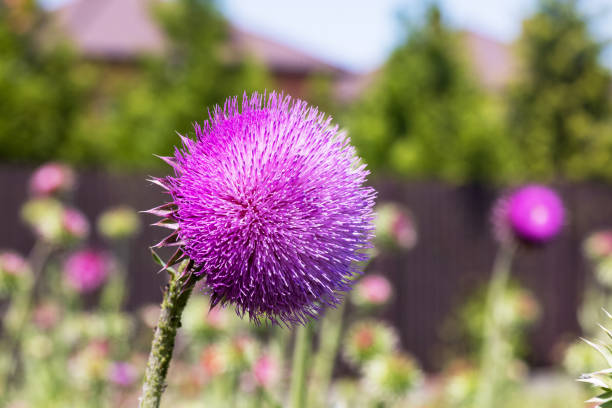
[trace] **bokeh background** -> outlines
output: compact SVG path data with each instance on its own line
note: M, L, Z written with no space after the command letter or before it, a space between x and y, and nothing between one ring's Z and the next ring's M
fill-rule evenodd
M366 313L356 301L345 311L348 323L371 315L392 325L398 342L424 372L419 387L411 387L410 401L394 398L390 406L472 406L485 291L497 248L489 217L497 196L519 185L531 182L552 184L562 196L568 215L562 234L551 244L519 252L515 260L512 285L508 292L513 360L503 406L579 407L588 393L572 379L602 362L575 343L579 335L591 335L612 287L611 244L604 256L584 250L587 238L612 226L612 55L608 43L612 35L612 2L605 0L529 0L488 2L483 0L399 1L370 2L341 0L308 2L172 0L0 0L0 247L26 254L42 239L28 227L22 207L32 194L30 180L34 169L46 162L64 162L76 171L76 186L66 202L82 211L92 224L89 238L57 251L56 272L70 252L85 247L116 250L116 242L94 227L94 221L110 207L124 205L140 211L162 203L166 197L145 178L170 171L154 154L171 156L179 134L192 135L192 123L207 120L209 109L231 95L278 90L317 105L345 129L372 172L371 182L379 191L379 204L396 203L390 210L392 245L380 244L380 254L367 266L367 274L381 275L391 283L393 295ZM166 277L157 270L148 248L165 234L145 226L119 244L125 291L113 316L131 322L117 333L127 343L117 353L137 371L143 368L135 350L150 334L142 317L147 305L159 303ZM212 385L215 372L196 335L185 341L206 381L183 385L185 400L206 401L200 394L209 385L219 402L227 387ZM76 375L89 381L82 394L101 401L99 406L131 406L137 384L117 389L91 381L92 370ZM334 366L334 406L359 406L349 398L361 372L339 355ZM111 344L114 331L105 329L63 349L64 361L73 361L86 352L110 361L113 347L95 348L101 340ZM37 403L18 393L14 407L72 406L60 389L69 385L51 382L49 393L41 392ZM82 296L79 306L59 315L58 322L92 318L104 308L97 303L105 288ZM219 382L237 387L253 364L245 362ZM35 299L49 301L63 311L64 305L39 288ZM249 334L265 347L277 333ZM10 316L10 296L4 296L1 312ZM246 329L227 328L229 342ZM280 335L278 357L291 339ZM176 406L200 406L174 396ZM23 329L34 338L48 329ZM138 214L141 225L154 222L154 218ZM283 387L278 385L275 397L282 402ZM255 401L276 406L256 393ZM203 343L210 344L209 332L203 329ZM404 222L408 241L397 230ZM612 235L598 235L605 244Z

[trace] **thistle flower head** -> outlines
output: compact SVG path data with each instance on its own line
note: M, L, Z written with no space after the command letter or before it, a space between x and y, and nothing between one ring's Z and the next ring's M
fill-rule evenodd
M598 261L603 259L612 255L612 230L604 230L593 233L589 236L584 243L584 250L587 255L592 259Z
M36 327L41 330L46 331L54 328L61 319L62 315L62 310L58 304L54 302L50 301L46 301L35 309L33 313L32 320Z
M13 251L0 251L0 295L9 294L15 291L19 287L20 287L23 281L30 278L30 267L27 261L19 254Z
M104 283L108 276L110 268L110 260L106 254L92 250L81 250L71 255L66 261L64 265L64 275L68 285L77 291L82 293L86 293L94 291Z
M343 351L345 359L354 366L361 366L379 356L388 354L397 348L398 340L398 336L395 330L386 324L371 320L365 320L357 322L350 326L347 332Z
M0 251L0 272L5 273L11 275L17 276L25 274L29 272L29 266L27 262L21 255L16 252L12 251Z
M75 181L75 177L71 168L65 165L58 163L49 163L40 167L35 171L30 180L30 190L33 195L40 196L45 196L61 192L65 192L70 190L73 188Z
M140 227L140 220L135 210L127 206L117 206L106 211L97 219L97 226L100 234L109 239L123 239L131 237L139 231Z
M355 304L363 306L377 306L385 304L391 296L392 292L391 284L383 275L372 274L363 277L357 284L353 293L352 299Z
M89 234L89 223L87 219L79 210L65 206L59 201L53 198L44 197L29 200L24 204L21 214L24 221L33 229L37 236L49 243L55 244L75 242L84 238Z
M73 239L82 239L86 237L89 233L89 223L86 217L80 211L73 208L65 208L63 214L63 226L66 234L68 238Z
M365 365L364 370L364 379L365 387L374 393L378 398L387 399L393 399L403 397L416 386L422 377L422 373L416 361L409 355L396 351L396 352L380 356Z
M253 319L267 318L276 323L303 323L310 317L316 317L325 305L336 305L340 300L341 293L349 289L352 276L360 272L356 263L368 259L365 251L373 234L372 213L375 191L364 185L368 173L350 145L348 138L321 113L298 100L273 93L267 96L254 94L250 97L244 96L241 104L234 98L228 99L223 108L217 107L203 126L195 125L195 141L184 137L173 158L163 158L175 168L175 176L153 180L170 192L172 202L149 211L165 218L159 224L173 229L174 233L157 245L178 245L183 254L173 257L173 261L186 257L193 261L211 296L212 304L234 304L239 315L247 314Z
M409 211L399 204L393 203L386 203L376 207L376 231L377 241L381 244L388 247L403 249L410 249L416 245L417 239L417 232L413 217Z
M506 197L501 198L496 204L493 210L493 220L496 238L503 241L513 237L528 243L544 243L555 237L560 231L564 222L565 213L562 201L556 192L548 187L537 185L528 185L517 190Z

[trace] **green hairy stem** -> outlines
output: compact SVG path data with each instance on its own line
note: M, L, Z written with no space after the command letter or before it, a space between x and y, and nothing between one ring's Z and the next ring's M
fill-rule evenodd
M304 408L307 406L306 383L309 364L308 359L311 348L312 328L312 323L310 323L297 329L293 357L293 363L291 375L290 400L290 408Z
M474 408L488 408L496 406L495 401L509 361L512 357L503 338L503 329L500 325L498 319L510 276L512 261L517 245L513 242L502 243L496 258L488 290L486 302L484 329L484 339L481 354L479 386L475 398Z
M184 262L177 273L171 274L171 278L165 290L158 322L154 335L152 346L146 369L139 408L159 408L162 394L166 386L165 382L174 347L177 331L181 324L181 316L197 280L198 280L188 268L187 262Z

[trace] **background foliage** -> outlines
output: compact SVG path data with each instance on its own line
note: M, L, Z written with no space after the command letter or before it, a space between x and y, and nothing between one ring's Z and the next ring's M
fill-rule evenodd
M419 24L406 20L404 41L395 49L363 96L349 105L334 100L331 78L315 74L308 83L311 101L340 119L340 123L348 129L362 156L376 172L407 178L440 179L455 182L509 183L530 179L611 179L610 157L612 146L610 72L599 62L604 46L591 36L588 18L579 12L576 0L541 0L537 12L525 22L515 51L520 66L509 89L499 91L483 90L469 63L461 33L448 27L438 7L431 6ZM265 68L227 48L228 26L211 0L183 0L159 3L154 11L170 42L165 56L144 58L133 67L110 67L79 59L63 41L40 41L49 38L49 17L28 0L0 10L0 160L16 162L40 162L51 159L60 159L84 166L125 169L150 168L161 165L150 153L169 154L176 139L175 132L189 133L193 121L207 118L207 108L223 101L227 95L275 88Z

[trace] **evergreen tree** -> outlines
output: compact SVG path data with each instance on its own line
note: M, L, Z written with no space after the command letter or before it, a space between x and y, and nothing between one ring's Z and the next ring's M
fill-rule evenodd
M428 12L426 24L409 29L405 42L396 49L378 75L378 80L369 93L354 108L348 118L351 135L362 155L372 168L409 177L437 178L454 181L478 181L504 179L511 161L501 156L511 151L501 133L501 112L498 105L487 99L482 91L477 87L464 55L459 36L445 26L437 7L431 7Z
M61 46L46 48L41 45L40 35L45 24L45 15L32 0L7 2L0 0L0 159L7 161L42 161L56 157L61 151L77 116L81 110L84 85L83 80L74 64L74 55L65 47Z
M541 0L537 13L524 22L522 35L519 44L523 65L520 79L511 95L509 127L512 136L517 142L523 155L523 162L527 175L532 178L559 178L612 177L612 129L609 124L610 112L610 74L600 63L602 44L595 41L589 32L586 18L578 12L575 0Z
M208 119L208 107L222 103L228 95L237 95L242 98L242 93L264 89L267 76L263 68L248 59L233 54L227 47L229 34L226 23L209 0L180 0L172 2L159 3L155 13L168 37L169 47L168 53L162 57L143 59L140 64L143 74L140 79L133 80L107 107L102 117L96 114L86 117L73 137L71 160L127 168L160 166L164 164L152 154L168 155L178 140L176 133L192 134L194 122Z

